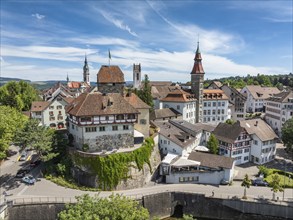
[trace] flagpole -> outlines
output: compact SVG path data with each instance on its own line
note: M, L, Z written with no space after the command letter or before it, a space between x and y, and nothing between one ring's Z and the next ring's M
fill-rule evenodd
M110 66L111 54L109 49L108 51L108 55L109 61L109 68Z

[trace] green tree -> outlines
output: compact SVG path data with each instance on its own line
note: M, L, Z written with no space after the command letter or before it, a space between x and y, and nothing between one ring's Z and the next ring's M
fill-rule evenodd
M281 179L279 175L278 174L274 174L272 177L272 181L270 182L270 186L272 187L271 191L273 191L273 200L275 200L275 193L280 192L278 191L283 192L284 189L282 187L280 183Z
M227 119L225 123L228 124L229 124L233 125L235 122L233 119Z
M251 184L251 180L249 179L248 174L246 174L242 182L241 186L244 187L244 194L243 199L247 199L246 189L249 188L250 188Z
M17 130L18 129L24 126L25 121L29 119L24 115L15 109L8 106L0 106L0 160L6 158L6 152L10 144L14 141L13 139Z
M54 136L55 130L43 126L39 126L39 121L35 119L31 119L25 123L24 127L17 132L15 138L15 143L16 143L23 148L24 148L28 147L34 149L43 161L47 161L57 156L59 154L58 153L54 151L55 142L54 141Z
M218 141L215 136L214 134L211 134L207 143L207 147L210 151L212 154L218 154L218 145L219 145Z
M150 83L148 77L148 75L145 75L145 77L143 81L142 82L143 86L142 90L137 90L136 93L139 97L140 99L153 108L154 104L153 103L153 99L151 93L151 88Z
M79 219L88 220L109 220L113 219L120 220L118 219L137 220L144 220L149 219L149 215L148 210L141 206L140 206L138 202L121 195L115 194L117 195L112 194L109 198L102 198L98 195L91 197L87 194L77 197L77 204L67 204L66 209L62 211L57 215L60 220L81 220Z
M292 150L293 146L293 118L292 118L288 120L287 120L283 126L281 131L282 135L282 140L287 149Z
M13 107L21 111L27 111L30 109L31 105L32 102L40 99L38 95L38 94L37 90L28 83L24 81L17 82L15 81L11 81L4 85L4 86L0 87L0 104L5 105Z

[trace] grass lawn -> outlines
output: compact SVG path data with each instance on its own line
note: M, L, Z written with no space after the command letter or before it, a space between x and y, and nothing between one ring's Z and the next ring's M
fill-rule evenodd
M280 178L281 179L280 184L283 188L293 188L293 173L289 172L285 172L281 170L270 168L268 168L264 166L258 166L259 170L259 173L264 173L265 176L264 180L266 181L270 184L272 180L272 176L276 174L278 174Z
M293 175L292 173L290 180L289 177L283 175L277 174L279 175L281 179L280 184L283 188L285 183L285 188L293 188ZM275 174L272 174L268 176L264 179L269 183L272 181L272 176Z

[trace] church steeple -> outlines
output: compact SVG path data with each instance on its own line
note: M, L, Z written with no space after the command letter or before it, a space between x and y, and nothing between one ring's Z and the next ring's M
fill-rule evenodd
M89 69L87 60L87 56L85 54L85 59L83 69L83 82L88 83L86 84L90 85L89 74Z
M67 78L66 79L68 84L69 81L69 77L67 72Z
M197 100L196 113L196 123L198 122L202 122L203 116L203 92L204 74L205 74L204 71L201 61L202 61L201 53L199 47L199 41L197 44L197 49L195 55L193 68L191 72L191 90L192 92L195 96Z
M197 42L197 49L196 51L194 60L194 64L191 74L204 74L204 70L201 62L202 60L201 53L199 47L199 42Z

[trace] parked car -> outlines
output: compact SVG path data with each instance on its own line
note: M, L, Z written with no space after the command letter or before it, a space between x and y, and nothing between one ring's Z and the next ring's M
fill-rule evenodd
M225 179L222 179L220 183L220 185L229 185L229 181Z
M29 175L25 176L22 178L22 182L23 182L27 184L32 185L36 182L36 180L32 175Z
M261 179L254 179L256 180L252 180L252 185L255 186L268 186L269 185L268 182L265 181Z
M19 170L18 171L15 177L18 178L23 178L26 174L30 172L30 169L28 168L22 168Z
M28 155L26 151L23 151L20 157L19 161L26 161L28 157Z

